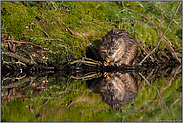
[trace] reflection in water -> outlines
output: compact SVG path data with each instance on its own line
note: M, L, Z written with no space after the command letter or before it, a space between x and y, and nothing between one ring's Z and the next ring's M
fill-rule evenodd
M137 80L137 75L134 73L120 73L116 72L118 73L106 73L106 78L102 80L99 84L99 91L101 95L102 100L112 107L113 108L118 108L124 105L125 105L131 101L136 95L138 91Z
M80 80L87 80L88 85L89 84L94 85L93 88L97 88L98 89L92 91L96 92L96 91L101 94L101 96L102 100L108 104L113 108L117 108L122 106L128 103L136 96L138 88L137 85L137 76L135 73L131 73L134 71L135 67L131 67L127 66L122 67L119 69L123 69L123 73L121 72L117 72L115 71L119 71L118 67L110 67L107 69L106 67L102 67L100 62L95 62L94 60L88 59L84 58L86 59L81 59L76 62L77 61L70 62L69 66L67 64L63 67L61 68L65 70L66 71L56 71L53 69L42 71L28 71L28 73L20 71L5 71L4 67L1 68L4 70L2 74L2 80L1 84L2 94L1 96L6 97L22 97L22 95L27 95L29 94L25 93L27 89L30 90L34 90L28 95L35 95L37 91L39 95L43 90L52 85L58 85L58 83L62 81L62 87L64 84L64 80L67 84L67 82L75 79ZM52 79L54 81L48 82L50 81L47 81ZM89 88L92 87L91 85Z
M145 73L150 73L151 69L150 68L146 70L142 69L141 70L137 67L122 67L111 68L107 69L107 67L101 67L100 62L91 61L90 59L81 59L76 62L72 62L68 65L64 66L65 70L55 71L55 69L51 69L42 71L18 71L20 70L6 72L4 67L1 68L2 72L1 77L1 94L2 100L11 97L25 97L22 95L27 95L27 90L33 90L31 94L31 91L30 91L29 95L41 94L41 90L42 91L50 86L54 85L58 85L58 82L64 89L64 85L74 79L81 80L86 80L89 89L96 93L100 93L102 101L106 102L110 106L113 108L118 108L125 105L134 99L138 92L138 87L137 83L138 79L137 74L138 72ZM167 76L174 75L175 71L178 68L175 66L170 69L168 69L162 65L162 66L158 67L154 70L154 74L159 75L162 70L165 73L161 74L163 78L163 75ZM117 70L116 68L121 68Z

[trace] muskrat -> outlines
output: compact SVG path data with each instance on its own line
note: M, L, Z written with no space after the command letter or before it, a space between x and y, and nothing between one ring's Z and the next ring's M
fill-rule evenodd
M103 37L101 38L101 42L99 48L99 53L103 60L104 61L104 65L107 66L114 65L118 66L122 64L127 65L133 65L136 63L136 59L138 52L138 43L130 34L125 31L117 29L113 30L112 30L107 34Z
M100 82L98 88L101 95L101 99L113 108L118 108L122 106L127 104L128 103L133 99L134 99L138 92L138 88L137 81L138 81L137 74L133 73L120 73L116 72L118 73L107 73L107 77ZM112 79L109 79L110 78Z

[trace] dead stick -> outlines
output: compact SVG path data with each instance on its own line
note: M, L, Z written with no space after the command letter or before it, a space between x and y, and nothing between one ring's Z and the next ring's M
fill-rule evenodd
M158 47L161 41L165 34L168 30L173 20L173 19L177 12L181 4L181 2L180 2L173 16L172 17L171 21L170 21L168 26L167 27L167 28L163 34L158 42L158 43L154 49L138 64L141 65L148 56L149 58L149 55L153 53Z
M8 45L11 51L13 51L12 46L9 41L8 44Z
M43 39L46 40L51 40L49 41L53 40L64 41L64 40L57 38L55 39ZM42 39L42 41L43 41L43 40Z
M45 33L48 38L50 36L46 33L47 32L39 28L39 30L44 32Z
M74 100L68 105L66 106L69 107L74 104L76 100Z
M31 42L24 42L20 41L8 40L4 40L4 39L1 41L8 42L18 43L25 44L31 44L38 47L43 48L39 45L34 44Z
M135 11L127 8L124 6L123 1L122 2L122 6L126 9L135 13L140 14L138 15L142 16L148 20L153 26L157 32L160 37L162 37L162 34L161 36L160 32L155 24L147 17L146 16ZM181 63L179 64L182 64L178 57L177 56L174 50L167 41L163 38L163 39L168 45L172 50L174 53L174 54L179 62ZM179 5L182 3L180 1ZM179 6L179 7L180 7L181 6Z
M22 56L9 52L7 52L1 51L2 54L5 54L11 57L19 60L27 64L31 64L30 65L32 64L30 60Z
M66 29L70 31L72 35L73 34L75 37L76 35L74 31L73 31L68 27Z
M44 99L58 99L63 97L63 95L56 97L44 97Z
M73 48L75 47L68 41L67 41L69 45Z

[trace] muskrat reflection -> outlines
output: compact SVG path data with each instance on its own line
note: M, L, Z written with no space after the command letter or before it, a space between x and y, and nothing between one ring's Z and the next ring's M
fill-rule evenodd
M135 73L118 73L120 72L112 73L108 73L106 72L104 76L106 76L101 80L102 79L97 79L102 81L99 82L99 80L97 84L95 82L95 86L96 87L92 87L94 92L100 93L102 101L106 102L107 104L113 108L118 108L124 105L125 105L131 101L137 94L138 90L137 81L138 81L137 76ZM93 82L90 86L93 84L93 86L94 86ZM91 87L90 88L91 90Z

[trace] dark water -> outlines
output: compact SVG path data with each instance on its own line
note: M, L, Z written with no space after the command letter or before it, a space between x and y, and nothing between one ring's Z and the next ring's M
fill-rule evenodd
M171 78L175 76L176 73L178 75L182 73L180 67L178 64L167 67L166 65L160 65L153 68L148 68L136 66L130 66L110 67L106 67L102 66L102 67L98 64L89 65L85 63L79 61L69 65L65 65L64 71L56 69L53 67L48 68L50 69L32 70L28 71L24 70L10 70L2 65L1 84L1 93L2 101L7 99L10 97L23 97L23 95L27 95L25 92L28 90L33 90L33 94L35 95L34 91L36 92L43 91L50 86L57 85L61 82L60 86L63 86L64 83L68 83L72 84L72 80L84 80L87 84L87 88L95 93L99 93L101 96L101 100L108 104L111 108L118 108L125 105L135 98L138 92L139 86L140 81L144 81L141 75L145 77L150 78L149 81L156 81L162 78ZM87 62L91 60L89 60L83 60Z

